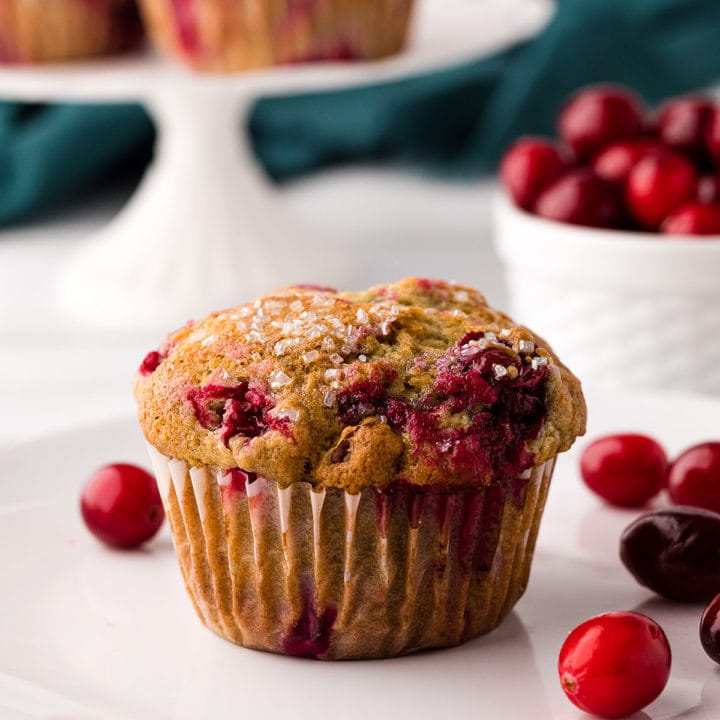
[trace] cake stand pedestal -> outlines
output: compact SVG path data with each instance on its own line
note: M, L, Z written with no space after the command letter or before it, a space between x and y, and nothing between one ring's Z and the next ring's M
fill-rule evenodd
M158 137L154 161L128 204L110 224L80 247L58 278L59 303L73 316L89 322L120 327L164 327L221 307L233 305L283 284L295 282L347 285L352 273L352 260L334 240L303 231L284 212L276 191L259 166L243 126L258 98L272 94L290 94L391 81L464 62L534 33L548 15L549 5L546 1L510 0L490 5L476 0L419 0L415 26L407 51L390 59L368 63L318 64L268 69L226 76L194 74L149 53L125 58L44 67L0 68L0 97L27 101L142 102L156 123Z

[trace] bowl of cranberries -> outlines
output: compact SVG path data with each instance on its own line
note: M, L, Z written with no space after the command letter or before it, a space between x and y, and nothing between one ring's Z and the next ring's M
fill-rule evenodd
M701 96L678 97L651 110L635 92L618 86L598 85L585 88L570 96L557 116L557 138L522 137L507 149L500 166L501 191L496 204L495 245L505 265L513 316L553 338L555 348L585 380L623 387L683 390L720 393L720 375L713 370L720 356L720 104Z

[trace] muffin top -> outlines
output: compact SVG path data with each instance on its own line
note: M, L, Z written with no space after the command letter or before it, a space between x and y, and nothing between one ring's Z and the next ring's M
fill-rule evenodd
M330 287L294 286L236 308L214 313L171 334L158 350L146 355L134 384L140 420L147 441L162 453L191 463L260 474L284 486L300 481L357 492L366 487L383 487L396 480L416 485L481 485L510 479L566 450L585 429L586 408L579 382L559 361L545 341L488 305L481 293L462 285L427 279L409 279L355 293L339 293Z

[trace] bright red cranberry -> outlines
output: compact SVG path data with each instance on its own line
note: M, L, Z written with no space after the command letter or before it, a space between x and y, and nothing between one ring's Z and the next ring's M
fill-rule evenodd
M540 192L561 176L566 169L566 165L557 148L550 142L542 138L529 137L520 139L509 148L502 159L500 167L500 175L502 182L516 204L526 210L531 210Z
M574 152L579 159L585 159L610 143L635 137L641 133L643 126L644 104L638 96L628 90L614 86L601 85L589 87L573 95L561 111L558 121L558 135Z
M720 512L720 442L708 442L697 445L686 450L674 460L670 468L667 483L668 493L675 504L697 507Z
M702 203L709 203L720 204L720 178L716 175L707 175L700 178L697 183L696 190L696 199Z
M706 140L707 150L716 162L720 162L720 107L716 106L708 122L706 130Z
M656 229L667 216L694 196L697 178L693 165L681 154L665 149L659 149L649 153L637 163L628 176L625 188L626 201L633 216L641 225L649 229Z
M576 170L562 177L541 193L535 206L536 214L547 219L572 224L592 227L613 228L622 227L624 215L618 191L614 184L595 176L589 170Z
M683 205L668 216L661 226L661 233L672 235L720 235L720 206L696 202Z
M155 372L166 357L158 351L150 351L144 358L140 366L138 371L141 376L148 376Z
M559 655L558 670L563 690L572 703L582 710L603 718L621 718L640 710L655 700L667 685L671 666L671 649L665 633L659 625L650 618L635 612L611 612L587 620L572 631L563 645Z
M667 146L682 152L697 160L702 161L706 156L706 137L707 129L713 113L713 105L711 101L702 97L681 97L668 102L661 107L658 116L658 133L663 143Z
M121 548L134 548L153 537L162 525L164 518L164 512L159 492L154 477L140 467L127 464L111 464L96 471L86 484L81 497L81 512L87 528L101 541L111 546Z
M593 171L596 175L606 180L620 183L624 182L631 170L640 159L651 150L658 147L657 142L645 139L626 141L614 143L602 149L595 155L590 164Z
M602 437L589 444L582 453L580 464L581 475L586 484L591 490L611 504L622 507L641 507L661 491L664 485L667 474L668 461L664 450L657 442L648 436L637 434L619 434Z
M702 646L708 656L717 663L720 664L720 593L709 603L702 614L699 631Z

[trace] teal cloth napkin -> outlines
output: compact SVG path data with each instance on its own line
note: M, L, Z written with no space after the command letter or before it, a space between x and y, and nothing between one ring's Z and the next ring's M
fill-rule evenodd
M652 103L668 96L705 87L720 80L720 0L559 0L554 17L539 34L527 42L457 68L375 87L261 100L253 115L250 127L257 154L272 177L280 181L335 164L362 161L391 161L462 178L493 169L505 145L520 133L552 133L555 114L566 94L586 82L618 81L636 88ZM0 103L0 224L7 224L49 210L77 197L120 172L140 168L152 156L153 128L143 109L133 106L27 106Z

